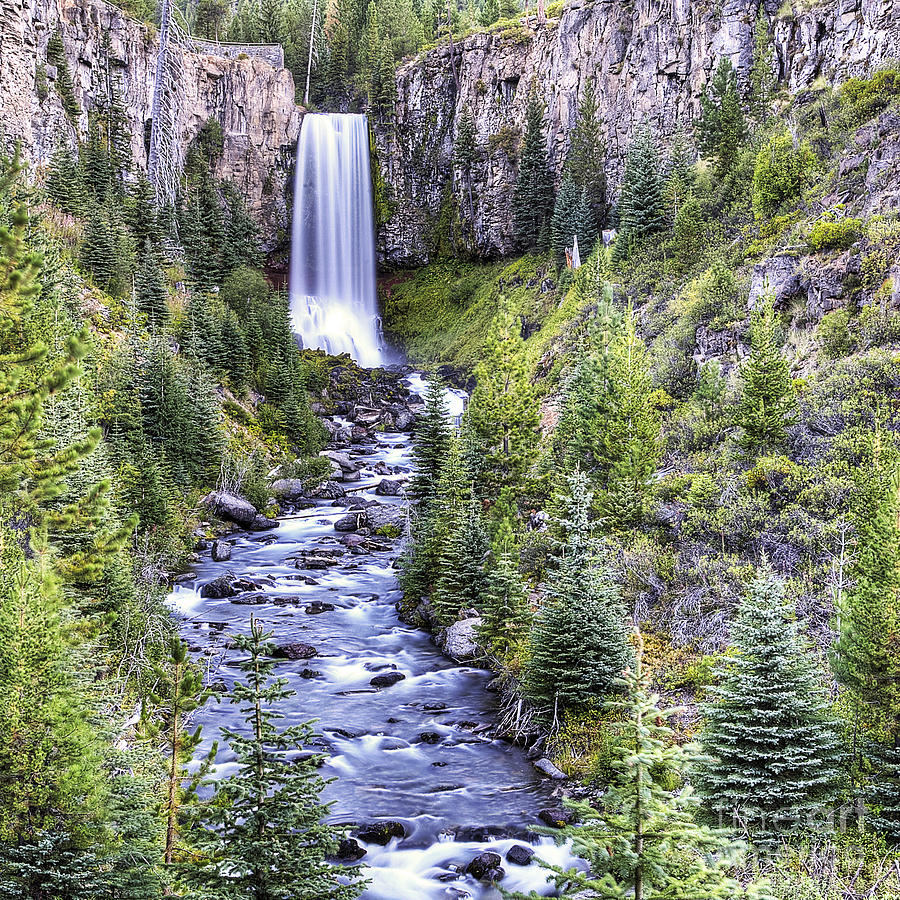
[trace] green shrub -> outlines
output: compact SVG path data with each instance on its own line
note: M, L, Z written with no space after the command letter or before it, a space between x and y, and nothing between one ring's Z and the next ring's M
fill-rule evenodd
M842 104L847 110L852 123L859 124L872 118L888 106L894 98L900 96L900 69L890 68L876 73L870 78L851 78L841 87L840 97Z
M785 203L799 199L815 162L814 154L805 143L796 148L790 133L783 132L773 136L757 155L753 175L752 204L756 219L761 220L774 216Z
M846 310L840 309L827 313L823 318L817 330L817 336L821 344L823 352L828 359L839 359L849 354L853 348L853 342L848 328L850 316Z
M814 224L807 239L808 246L814 252L820 252L827 249L847 249L861 237L862 220L854 218L847 218L839 220L822 219Z

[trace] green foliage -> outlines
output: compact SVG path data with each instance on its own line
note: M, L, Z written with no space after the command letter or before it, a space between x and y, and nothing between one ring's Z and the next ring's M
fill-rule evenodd
M769 26L764 7L761 6L757 15L754 32L754 51L753 62L750 73L751 105L754 116L758 122L765 122L769 115L776 80L773 70L776 65L775 52L769 32Z
M628 149L620 191L618 207L620 234L617 245L629 252L638 242L667 229L666 207L663 195L664 187L656 145L651 132L646 128L640 128L635 133Z
M802 143L798 148L788 132L776 132L757 154L753 175L752 204L757 220L762 220L775 216L784 205L799 199L814 164L814 157L810 149Z
M56 67L57 71L55 86L56 91L59 96L66 114L70 120L75 120L80 114L80 107L74 93L74 87L66 55L61 31L57 29L50 36L47 47L47 61Z
M556 199L551 225L551 246L557 257L562 258L567 250L572 249L574 245L573 238L577 236L579 252L587 257L596 240L597 235L592 212L589 205L586 191L578 188L568 173L564 178Z
M768 297L756 312L751 333L751 350L749 358L741 368L741 394L737 411L737 421L742 430L738 442L748 454L780 449L786 438L787 428L796 421L796 397L788 363L782 353L778 332L778 324L773 307L773 299Z
M576 471L567 480L567 491L559 500L563 512L558 524L563 536L557 541L554 556L555 570L548 584L547 594L538 612L530 638L531 655L526 668L525 691L532 700L552 710L555 719L559 709L588 702L609 693L630 659L622 604L607 561L600 558L589 517L592 497L585 474Z
M544 130L544 106L538 95L536 83L531 84L525 117L525 133L519 159L518 171L513 198L513 215L516 237L520 247L529 252L546 246L549 236L549 229L553 203L553 183L549 168Z
M161 328L168 319L168 293L164 275L148 238L136 272L134 282L134 292L137 308L146 315L150 328Z
M329 809L319 800L324 783L316 771L322 757L306 752L314 736L308 722L279 730L275 722L284 716L277 711L278 704L292 695L285 679L271 677L272 670L270 634L254 616L250 617L250 635L237 635L234 643L248 655L238 663L246 679L236 681L229 696L232 703L239 705L245 722L241 731L223 728L222 733L236 759L236 773L216 782L212 800L194 806L191 821L192 856L182 869L183 880L201 893L222 898L315 898L319 900L351 900L362 892L355 868L332 865L326 858L337 850L339 832L322 821Z
M61 210L71 215L81 215L84 209L85 199L85 191L77 160L65 143L61 141L55 150L47 173L46 189L49 200Z
M603 123L593 82L587 81L579 101L578 115L569 139L569 149L566 159L566 170L577 188L584 193L591 215L584 227L595 236L598 225L604 222L607 214L605 165L606 155L606 145L603 135ZM579 233L579 241L583 258L588 257L589 245L583 242Z
M704 728L700 739L708 759L701 763L700 787L709 811L720 823L740 831L757 846L775 845L798 829L819 829L829 806L835 799L838 775L839 751L834 726L827 718L828 701L821 685L812 650L800 633L795 617L785 600L783 583L771 573L761 572L750 586L731 631L732 651L717 670L719 685L711 690L713 700L704 706Z
M723 55L701 99L701 116L697 127L698 143L702 153L714 161L716 176L724 179L735 167L740 147L747 135L747 129L742 110L738 89L737 74L729 58Z
M523 350L521 331L508 301L501 297L499 309L489 332L483 358L475 370L477 384L473 392L468 413L474 435L483 450L486 464L484 479L487 484L508 488L515 493L521 492L536 451L540 418L536 392L531 383L529 368Z
M847 109L853 124L860 124L872 118L888 106L896 96L900 95L900 69L889 67L876 72L871 78L849 78L841 87L840 94L841 102Z
M807 241L810 251L819 252L830 249L847 249L860 238L863 221L856 218L846 218L841 220L821 219L815 223L810 231Z
M676 708L660 708L659 696L651 693L649 673L642 666L643 649L639 641L634 668L629 667L620 681L623 696L610 704L620 719L618 742L613 746L612 779L598 808L587 801L569 804L582 823L552 832L558 841L571 840L574 852L588 862L588 872L549 866L561 897L572 898L585 895L613 900L671 897L686 900L731 900L768 897L767 885L756 883L741 884L732 873L743 861L744 847L725 832L696 824L698 800L688 787L672 787L694 762L690 751L675 744L670 719L681 711Z
M479 630L479 641L490 651L503 658L515 653L524 642L531 624L531 611L522 577L519 571L519 550L512 527L504 522L493 542L491 555L493 563L489 571L483 594L480 610L482 624Z
M848 328L850 317L848 312L844 308L826 313L817 330L817 337L821 343L824 354L830 359L838 359L848 355L853 348L853 342Z
M427 382L424 411L417 419L415 432L416 440L413 447L414 475L408 487L410 497L426 505L436 498L439 480L451 446L451 432L445 394L446 389L440 378L433 376Z

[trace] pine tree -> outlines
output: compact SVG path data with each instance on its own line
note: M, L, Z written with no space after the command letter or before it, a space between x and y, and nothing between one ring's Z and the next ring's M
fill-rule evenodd
M47 196L54 205L62 211L74 216L81 215L84 208L85 194L78 163L74 155L65 143L61 141L54 152L48 171L46 184Z
M699 147L706 156L714 160L716 174L723 179L736 165L739 150L747 135L747 131L738 90L737 74L730 60L723 56L701 100L701 115L697 130Z
M636 131L627 152L618 206L621 245L626 252L636 244L650 236L664 231L666 227L666 206L663 194L664 187L656 145L650 130L644 126Z
M326 86L326 94L329 100L339 106L346 95L349 61L349 40L347 28L343 21L339 20L333 30L330 42L330 53L328 59Z
M658 695L651 693L649 673L642 667L643 645L638 633L635 666L627 669L621 682L622 697L611 704L623 720L614 746L613 781L606 789L599 808L587 801L568 804L582 822L553 832L559 842L571 840L573 851L588 862L588 872L550 866L562 898L593 897L608 900L674 898L681 900L761 900L769 895L764 884L741 885L731 874L743 862L744 848L726 833L696 824L697 799L688 786L673 791L668 785L688 770L693 761L690 751L677 745L669 720L682 711L677 708L661 709Z
M477 157L476 137L477 133L476 124L470 106L465 104L461 113L454 143L454 162L463 174L467 191L469 220L474 221L474 202L472 188L472 168Z
M147 709L143 710L144 731L161 740L166 760L166 788L161 811L166 824L163 855L165 864L170 866L180 857L183 846L183 819L182 808L196 799L196 784L206 773L206 767L201 767L199 774L189 775L187 767L201 738L201 727L191 733L185 730L187 716L204 703L211 694L203 689L202 673L189 659L186 646L180 639L172 638L164 666L156 665L154 674L156 686L149 699L154 708L152 718ZM209 756L215 758L215 744Z
M275 722L283 717L276 707L295 692L286 689L287 679L273 678L271 634L251 615L249 636L237 635L235 643L247 656L238 663L246 679L236 681L229 696L232 703L239 705L246 727L240 731L221 729L236 759L237 772L215 783L214 801L196 806L192 826L192 857L183 872L186 883L224 900L243 900L303 898L307 900L351 900L361 893L357 869L329 864L326 858L336 851L340 833L322 821L329 809L319 798L325 783L316 771L323 758L306 752L314 736L309 723L279 729Z
M232 387L237 391L241 391L247 384L250 374L250 357L246 342L236 316L231 310L227 310L223 320L221 332L222 360L225 369L229 376Z
M865 798L869 811L867 822L869 828L884 835L893 846L900 846L900 728L896 728L893 735L889 735L884 742L873 742L869 748L869 756L872 772L865 793Z
M553 204L553 185L548 162L543 120L544 106L538 95L536 83L532 81L526 110L524 135L513 199L513 214L515 233L521 248L529 252L537 250L545 245L549 236L549 227Z
M169 313L168 308L168 292L166 287L165 278L149 239L146 243L135 274L134 289L137 308L147 316L147 320L151 328L160 328L167 322Z
M162 236L163 229L156 203L153 187L145 176L141 175L131 188L125 206L125 221L133 237L138 250L143 252L149 242L152 248L157 248Z
M444 386L440 378L432 376L426 384L425 407L421 416L416 420L415 434L416 438L413 449L414 474L408 488L408 495L424 507L434 499L439 479L451 445L451 433Z
M596 234L597 226L605 221L607 211L605 166L606 158L606 144L602 134L603 123L593 82L587 81L580 99L577 120L571 134L566 164L567 171L578 188L585 193L591 217L588 231ZM582 257L586 258L589 248L586 244L582 249ZM578 244L583 245L580 236Z
M262 43L281 43L283 39L283 23L282 0L259 0L257 18L258 36L256 40Z
M486 466L484 477L486 482L521 493L525 487L525 479L536 453L540 415L537 394L531 382L521 334L511 303L506 297L500 297L498 311L488 333L483 358L475 368L477 383L472 395L468 413L474 434L484 451Z
M381 50L381 42L377 7L374 0L369 0L365 15L365 20L361 38L359 68L361 77L367 88L368 107L374 110L377 99L377 90L372 90L377 84L376 76L377 72L379 55Z
M249 213L242 198L232 182L226 181L221 184L227 212L227 218L224 228L224 244L222 250L222 264L223 276L243 266L258 267L262 262L259 228Z
M97 285L107 290L112 288L116 272L116 248L108 213L103 209L95 205L91 210L86 224L84 240L81 250L81 262L85 269L92 274Z
M537 615L530 639L531 653L525 676L525 693L534 701L553 710L554 720L563 708L585 703L608 694L628 663L630 658L624 612L616 585L607 566L602 563L589 517L592 498L585 475L577 470L567 480L567 492L559 500L563 513L558 525L562 533L555 550L555 570L548 582L547 595Z
M483 27L488 27L498 21L500 17L500 11L499 0L485 0L479 19L480 23Z
M479 640L486 648L503 658L515 652L524 642L531 624L531 612L522 577L519 571L519 552L511 525L502 526L493 542L492 553L493 564L487 576L480 609L482 624L479 630Z
M763 298L762 305L755 314L751 332L751 350L749 358L741 368L741 395L737 410L737 422L741 428L739 444L748 453L763 453L779 449L785 441L787 429L796 420L796 399L788 362L783 355L778 337L778 323L774 312L773 297Z
M754 50L753 63L750 74L751 97L753 113L758 122L764 123L769 116L775 80L773 72L774 52L769 32L769 25L764 5L760 4L754 31Z
M579 214L580 198L580 192L570 175L566 172L556 197L553 215L551 223L551 248L558 258L564 258L567 249L571 249L577 228L577 218Z
M375 68L372 76L373 82L370 94L371 100L377 110L382 121L388 119L392 116L397 98L394 61L389 44L383 44L378 55Z
M833 723L828 720L828 701L820 684L813 651L801 634L794 614L785 598L784 583L770 572L762 572L753 580L730 633L734 655L729 655L718 671L719 685L711 690L712 700L703 706L705 725L700 739L707 758L701 765L698 781L709 811L723 825L740 830L757 846L774 846L786 835L811 825L835 798L839 751Z

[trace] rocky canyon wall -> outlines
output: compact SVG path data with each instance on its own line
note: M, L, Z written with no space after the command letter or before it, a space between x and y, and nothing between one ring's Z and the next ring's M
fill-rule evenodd
M467 224L476 252L489 257L513 250L510 199L515 173L515 154L508 149L522 127L529 86L533 79L546 106L545 120L550 157L558 173L566 156L568 132L575 122L579 93L587 82L593 82L600 102L609 154L606 164L610 185L616 185L625 148L635 125L646 121L664 138L699 114L699 98L719 58L728 56L744 79L753 61L754 27L760 0L570 0L559 17L547 23L471 35L455 45L453 57L458 80L457 86L446 44L400 67L397 78L399 98L394 122L377 127L376 140L380 164L391 195L392 216L380 233L382 259L389 265L408 265L426 262L436 239L435 229L447 226L440 213L451 185L460 194L460 173L453 170L453 145L461 111L467 104L475 116L480 154L472 172L474 217ZM797 11L778 0L764 0L775 52L779 79L794 93L822 79L836 84L853 75L866 75L888 60L900 58L900 0L793 0ZM468 197L459 212L468 219Z
M159 40L155 28L133 20L105 0L3 0L0 16L0 147L21 143L26 160L38 169L48 162L60 139L72 145L87 133L89 112L104 101L110 80L121 94L132 142L132 155L138 166L145 169ZM204 123L213 117L223 126L224 148L216 174L234 181L262 226L264 237L270 244L287 223L285 185L291 169L303 111L294 104L294 83L290 72L258 57L242 54L228 59L206 43L200 52L177 49L182 75L176 128L177 150L181 157ZM61 32L79 111L76 117L67 116L55 86L58 71L47 59L47 44L55 31Z

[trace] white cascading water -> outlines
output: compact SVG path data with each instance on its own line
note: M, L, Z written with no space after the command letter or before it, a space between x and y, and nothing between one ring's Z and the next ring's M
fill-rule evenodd
M374 222L367 118L360 114L311 114L304 117L298 142L290 271L290 298L292 326L305 347L319 348L336 355L347 352L365 368L382 364L378 322Z

